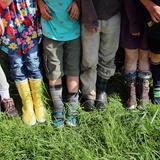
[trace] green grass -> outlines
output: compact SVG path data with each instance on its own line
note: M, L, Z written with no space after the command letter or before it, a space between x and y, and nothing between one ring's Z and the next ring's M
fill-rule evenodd
M24 159L41 160L108 160L156 160L160 159L160 106L154 105L152 104L147 106L145 110L138 110L128 111L123 108L121 101L121 95L117 95L117 90L122 90L119 86L115 93L109 88L109 103L106 111L102 112L95 111L91 113L86 113L80 109L79 122L79 126L72 128L67 128L57 129L52 126L50 116L48 116L48 121L44 124L38 124L32 127L24 125L20 117L16 118L8 118L5 114L0 114L0 160L20 160ZM117 80L114 84L122 87Z

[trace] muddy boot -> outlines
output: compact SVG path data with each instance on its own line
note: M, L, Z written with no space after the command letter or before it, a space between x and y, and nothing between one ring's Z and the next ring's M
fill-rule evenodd
M50 91L53 103L53 125L58 128L60 128L64 126L64 106L62 98L62 85L57 85L55 86L50 86Z
M149 88L150 90L149 84L149 80L151 77L151 72L147 71L149 72L139 72L138 75L137 90L137 96L139 100L139 105L143 107L148 104L149 104L150 100L149 99Z
M126 103L127 109L135 109L137 107L136 92L136 72L132 73L125 74L126 86L126 90L127 96L126 94L127 98Z
M156 104L160 104L160 86L157 86L153 88L153 103Z
M81 101L82 106L85 111L88 112L92 112L94 109L95 102L95 98L89 95L83 95Z
M67 127L68 126L74 127L77 126L77 122L78 110L77 112L78 106L78 100L79 96L78 93L68 93L66 106L67 108L66 123Z
M160 62L151 62L151 68L153 83L153 103L158 104L160 104Z
M106 103L107 105L107 96L106 92L108 80L102 78L98 76L97 78L96 89L96 98L95 105L98 110L104 110L105 108Z
M14 116L12 117L18 116L18 112L16 108L15 109L15 105L14 102L12 98L3 98L5 99L1 100L1 107L3 112L8 114L10 116Z

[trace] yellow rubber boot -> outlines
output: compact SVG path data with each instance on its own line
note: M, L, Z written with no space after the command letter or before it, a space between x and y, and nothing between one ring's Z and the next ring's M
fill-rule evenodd
M34 112L32 98L30 88L28 81L29 80L26 80L22 81L17 81L16 84L18 91L22 100L23 108L22 106L22 111L23 113L22 118L25 124L26 124L31 126L36 124L36 118Z
M29 79L30 86L32 95L33 102L34 108L35 113L37 121L41 123L45 122L46 120L46 110L44 106L44 104L42 100L42 80L40 79Z

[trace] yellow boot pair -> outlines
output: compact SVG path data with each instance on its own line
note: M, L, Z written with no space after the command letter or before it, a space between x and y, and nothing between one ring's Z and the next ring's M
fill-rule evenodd
M46 118L45 119L46 114L45 109L43 103L41 99L41 81L40 79L32 80L30 79L28 83L28 80L20 81L16 82L16 85L19 93L22 100L23 108L22 106L22 111L23 113L22 118L24 122L25 123L31 126L35 124L36 124L36 120L41 123L44 122L45 122Z

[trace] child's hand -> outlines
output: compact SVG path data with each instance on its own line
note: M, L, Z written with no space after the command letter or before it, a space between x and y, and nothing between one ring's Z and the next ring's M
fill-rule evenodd
M12 0L0 0L0 4L2 8L6 8L7 7L11 4Z
M0 18L0 36L3 35L4 31L4 26L2 20Z
M79 14L80 14L79 8L76 2L72 2L69 6L67 10L67 11L69 14L71 19L75 20L79 18Z
M153 6L153 8L151 8L150 13L151 16L154 22L159 23L160 21L160 6L155 6L157 5Z
M46 20L49 20L53 18L50 16L50 14L51 12L47 5L41 0L38 0L38 6L39 6L42 17Z
M152 19L155 23L159 23L160 21L160 6L156 5L155 3L150 0L140 0L142 3L146 8L149 12Z
M89 32L94 33L98 32L99 31L98 27L94 26L96 27L90 26L85 25L85 27Z

